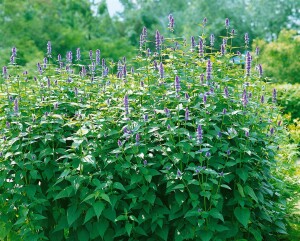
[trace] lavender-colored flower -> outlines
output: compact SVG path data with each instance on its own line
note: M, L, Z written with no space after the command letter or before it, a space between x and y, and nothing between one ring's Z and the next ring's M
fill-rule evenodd
M175 80L175 89L177 93L181 90L179 89L181 89L179 76L176 75Z
M258 47L256 47L255 52L256 56L258 56L260 51L260 48Z
M122 74L124 78L125 79L127 75L126 65L125 63L122 69Z
M102 77L106 77L107 76L109 72L109 68L106 66L103 71L102 73Z
M158 30L156 30L155 39L156 50L159 51L160 50L162 39L161 41L161 36Z
M203 84L204 82L204 74L200 74L200 83Z
M75 97L79 96L78 95L78 88L76 87L75 86L74 91Z
M140 140L140 136L137 132L135 139L136 139L136 144L139 144Z
M144 85L144 81L140 81L140 85L143 89Z
M244 38L246 46L250 45L249 44L249 37L248 33L245 33Z
M67 62L72 63L72 57L73 59L72 54L72 53L73 52L69 51L67 53L66 60L67 58Z
M167 126L168 131L169 130L171 129L170 124L167 125Z
M240 56L241 56L241 52L239 51L237 51L237 55Z
M150 48L147 48L147 52L145 53L147 53L147 57L150 57L151 53L151 52Z
M105 68L106 64L106 61L103 57L102 62L102 68Z
M280 121L282 120L278 121L277 125L280 126L281 126L282 121Z
M207 95L205 93L203 96L203 103L206 104L207 102Z
M224 115L227 113L227 109L225 107L222 112Z
M249 92L248 96L249 98L249 100L252 96L252 92Z
M80 73L81 77L85 77L86 75L86 70L85 66L82 66L81 72Z
M203 138L203 133L202 126L200 125L198 125L197 129L197 133L196 134L198 143L201 143Z
M186 100L189 100L190 98L188 93L186 91L185 96Z
M270 130L270 134L273 135L275 130L274 130L273 126Z
M10 122L6 121L6 128L9 129L10 127Z
M148 114L145 114L144 117L144 121L147 122L148 120Z
M223 43L221 46L220 52L221 50L221 54L222 56L225 55L226 47L225 43L224 45Z
M185 115L185 121L188 121L189 119L189 111L187 107L186 106Z
M144 38L145 41L147 37L147 28L144 26L142 30L142 34Z
M164 108L164 111L167 117L171 116L170 115L170 110L168 108Z
M140 41L139 39L140 46L140 50L142 50L144 43L145 42L143 34L140 34Z
M260 99L260 102L263 104L265 101L264 95L262 95Z
M259 77L261 78L263 74L263 72L262 65L260 64L258 64L258 69Z
M244 89L242 97L243 106L246 106L248 103L248 96L246 90Z
M230 25L229 20L227 17L225 20L225 28L228 29L229 27L229 23Z
M174 29L174 22L175 22L173 17L172 14L169 14L168 18L169 20L169 28L172 32Z
M19 111L19 105L18 98L15 98L14 103L14 109L15 113L18 113Z
M160 78L163 79L164 77L164 70L162 62L160 62L159 68Z
M57 102L52 105L54 105L54 109L58 109L58 103Z
M249 137L249 131L245 131L245 136L248 137Z
M12 55L10 58L10 62L11 64L15 64L15 56Z
M124 100L125 114L128 115L129 113L129 104L128 95L125 95Z
M235 29L232 29L231 31L231 35L234 36L235 34Z
M80 48L77 48L76 51L76 61L80 61L81 59L81 55Z
M47 54L50 58L51 56L52 50L51 41L48 41L47 44Z
M91 49L89 52L89 57L92 62L93 59L93 51Z
M207 151L205 155L207 158L211 157L211 153L208 151L208 153Z
M7 67L5 66L2 68L3 72L3 77L6 78L7 78Z
M211 34L210 37L210 46L213 47L214 46L215 38L214 34Z
M144 160L143 162L144 166L147 166L148 163L147 160Z
M252 59L251 55L249 51L247 51L246 56L246 75L249 76L250 76L251 65Z
M206 67L206 77L207 81L211 80L212 78L212 64L210 59L208 59Z
M48 61L47 57L46 56L43 60L43 68L45 69L47 67Z
M123 68L121 60L119 60L117 64L117 68L118 72L122 72Z
M199 56L202 57L203 57L204 50L203 47L203 40L201 37L199 40L199 46L198 44L199 50Z
M158 67L157 61L155 60L153 61L153 65L155 69L155 70L159 70Z
M277 101L277 92L275 88L273 90L272 99L273 103L276 103Z
M49 89L51 85L50 79L51 78L47 77L47 85Z
M206 26L207 22L207 18L205 17L204 16L202 23L204 28Z
M122 145L122 144L121 140L118 140L117 143L120 148Z
M179 179L182 175L182 173L178 168L177 173L177 177L179 177Z
M58 54L57 58L58 62L61 62L62 59L60 54Z
M18 48L14 47L12 49L12 55L10 56L16 57L17 55L17 49Z
M101 53L99 49L97 49L96 52L96 64L99 65L100 65L100 59Z
M195 39L193 35L191 38L191 51L193 51L196 45L195 43Z
M224 93L226 98L229 98L229 93L227 85L224 89Z

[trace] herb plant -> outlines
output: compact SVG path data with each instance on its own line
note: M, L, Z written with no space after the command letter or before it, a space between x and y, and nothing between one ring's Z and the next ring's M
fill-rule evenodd
M157 30L153 41L145 27L140 37L140 46L137 56L130 62L125 57L116 63L103 59L99 50L81 54L79 49L75 52L68 52L65 58L52 56L51 41L47 45L47 54L43 61L37 64L36 74L19 69L17 48L13 49L10 66L4 67L1 83L0 198L0 240L7 240L162 240L241 240L278 240L280 234L285 234L285 203L271 170L276 163L275 159L283 128L276 104L277 93L275 89L269 94L266 89L259 57L248 51L249 35L244 35L245 65L235 62L243 57L233 46L235 39L240 37L231 29L229 20L224 21L227 35L223 37L221 46L215 46L215 35L206 32L206 18L200 26L200 37L191 37L191 43L185 39L175 37L176 24L173 17L169 16L170 37L164 38Z

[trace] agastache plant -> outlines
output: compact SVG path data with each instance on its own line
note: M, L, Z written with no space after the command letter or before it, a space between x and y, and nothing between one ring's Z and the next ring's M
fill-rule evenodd
M129 113L129 104L128 95L125 95L124 100L124 104L125 114L128 115Z
M212 79L212 64L210 59L208 59L206 66L206 80L208 81Z
M51 57L52 51L51 41L48 41L47 46L47 56L50 57Z
M175 21L172 14L171 13L168 17L169 21L169 25L168 26L171 32L172 31L173 33L174 29L174 23Z

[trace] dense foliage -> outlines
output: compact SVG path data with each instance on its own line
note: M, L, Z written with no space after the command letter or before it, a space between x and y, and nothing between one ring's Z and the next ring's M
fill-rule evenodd
M257 40L253 45L259 46L261 50L261 58L264 64L264 69L267 76L271 77L273 82L288 83L300 83L299 68L300 70L300 59L299 55L300 49L300 36L297 31L291 30L282 30L279 35L278 39L272 42L268 43L262 40ZM295 107L294 111L300 109ZM297 84L294 89L297 91Z
M177 38L172 34L174 19L169 15L170 38L164 38L157 30L155 40L156 48L151 50L146 47L152 40L143 28L140 52L131 62L124 58L116 65L100 57L100 50L89 52L89 65L82 65L80 53L67 52L67 60L52 58L52 49L49 41L46 57L35 73L22 72L16 63L3 68L1 81L0 200L0 238L10 240L142 240L215 240L279 240L279 234L285 234L285 202L278 184L271 171L276 163L275 158L283 128L276 104L277 91L267 92L263 80L259 57L246 52L246 66L233 64L232 58L241 55L233 50L232 40L238 38L245 39L245 51L248 47L248 38L229 31L229 20L224 21L227 32L220 50L213 42L213 38L206 35L205 18L202 24L200 38L188 43L185 39ZM12 50L13 61L18 61L16 49Z

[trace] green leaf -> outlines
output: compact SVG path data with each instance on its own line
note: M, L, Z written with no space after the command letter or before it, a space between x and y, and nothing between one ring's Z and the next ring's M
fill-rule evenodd
M95 159L92 155L88 155L84 157L81 159L82 162L90 164L94 166L95 166Z
M245 195L243 189L243 188L240 183L237 183L238 190L241 196L244 197L245 197Z
M176 185L176 186L171 189L173 190L180 189L184 189L184 184L180 184Z
M202 241L210 241L213 235L213 232L212 231L208 231L204 230L202 231L201 232L200 237Z
M248 178L248 173L244 168L240 168L236 170L237 175L238 175L245 183Z
M163 228L157 228L155 229L155 233L161 238L166 241L168 240L168 236L169 230L168 226L164 226Z
M245 193L248 195L254 200L258 203L258 199L253 189L249 186L245 186L244 189Z
M252 233L256 241L262 241L263 239L262 234L261 236L261 231L259 229L255 229L251 227L249 230L251 234Z
M128 191L124 188L123 184L122 184L119 182L115 182L113 185L114 188L117 189L127 192Z
M130 237L130 236L132 229L133 225L131 223L127 222L125 225L125 229L129 237Z
M224 218L222 214L220 213L218 209L214 208L210 210L209 214L213 217L219 219L224 222Z
M87 212L84 220L84 224L90 220L91 218L95 216L94 207L90 207Z
M100 216L102 212L105 207L105 203L101 202L95 202L93 205L94 210L98 220L99 219L99 215Z
M97 225L98 227L98 232L102 239L103 239L104 235L107 230L109 226L109 222L104 218L100 218L100 219Z
M250 210L246 208L238 207L236 207L234 211L234 214L238 221L245 227L247 227L248 224L250 219Z
M82 228L78 231L77 236L78 234L78 239L79 241L84 240L89 240L90 238L89 232L84 228Z
M69 207L67 211L67 219L69 227L77 220L80 215L80 213L78 209L77 211L77 206L75 205L73 205Z
M221 187L231 190L232 190L231 187L227 186L229 185L223 184L222 183Z
M100 196L101 198L111 204L111 203L110 199L108 195L104 193L101 193Z

